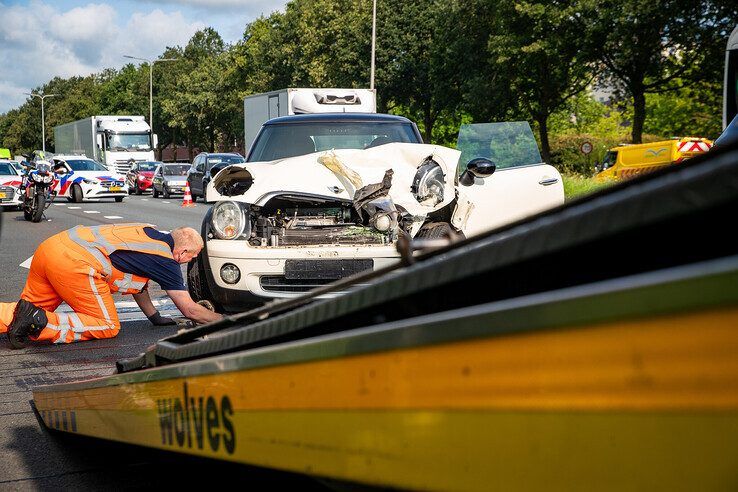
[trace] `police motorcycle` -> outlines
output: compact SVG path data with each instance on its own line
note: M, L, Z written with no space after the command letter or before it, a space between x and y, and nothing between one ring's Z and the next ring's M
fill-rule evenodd
M26 167L26 171L23 176L22 190L23 192L23 198L21 207L23 211L25 220L33 222L40 222L46 209L51 205L55 194L52 190L55 179L55 175L49 162L44 160L40 160L35 162L23 162L22 164Z

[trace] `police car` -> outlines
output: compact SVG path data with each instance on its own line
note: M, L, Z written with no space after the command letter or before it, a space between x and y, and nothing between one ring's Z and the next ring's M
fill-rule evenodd
M20 206L21 202L21 198L20 187L22 183L22 178L17 170L10 160L0 160L0 207L5 208L11 208Z
M58 197L65 197L70 201L78 203L88 199L114 198L116 202L122 202L127 193L124 183L125 179L123 175L107 170L104 166L97 162L84 156L70 155L55 155L52 159L52 163L55 173L62 167L66 172L53 187Z

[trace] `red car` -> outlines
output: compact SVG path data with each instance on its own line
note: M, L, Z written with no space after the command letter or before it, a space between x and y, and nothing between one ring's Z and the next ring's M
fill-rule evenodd
M126 175L126 182L129 194L133 194L134 193L139 195L146 191L148 191L152 188L154 171L162 163L157 161L144 161L134 163Z

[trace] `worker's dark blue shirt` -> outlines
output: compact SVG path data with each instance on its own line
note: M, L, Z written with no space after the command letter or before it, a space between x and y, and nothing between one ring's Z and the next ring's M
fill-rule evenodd
M125 273L133 274L151 279L160 285L163 290L187 290L183 278L180 264L173 259L163 257L159 255L125 250L117 250L110 255L111 264L117 269ZM144 231L150 239L165 242L172 251L174 247L174 240L170 234L161 232L147 226Z

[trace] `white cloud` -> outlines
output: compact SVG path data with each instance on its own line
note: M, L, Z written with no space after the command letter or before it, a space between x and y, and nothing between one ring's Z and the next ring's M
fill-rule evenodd
M123 58L124 54L155 59L167 46L184 45L196 31L207 26L200 21L190 22L178 11L166 13L159 9L146 13L134 12L127 18L122 19L112 6L105 4L90 4L65 11L60 11L52 5L36 0L25 6L6 6L0 3L0 63L3 72L0 78L0 114L17 106L25 100L22 92L27 92L56 76L67 77L90 74L111 67L119 67L131 61Z

